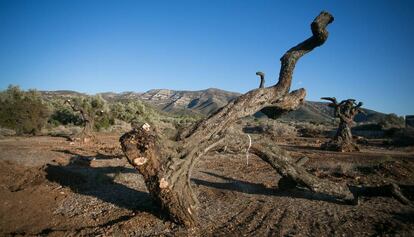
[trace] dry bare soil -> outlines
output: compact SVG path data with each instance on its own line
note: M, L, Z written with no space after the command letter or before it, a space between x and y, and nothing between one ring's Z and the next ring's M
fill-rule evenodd
M0 140L0 236L7 236L160 236L355 236L390 235L414 236L414 208L400 203L396 200L379 192L360 193L358 206L343 204L300 188L286 191L277 188L278 177L271 167L252 155L247 166L245 154L213 153L201 160L194 171L192 183L200 202L200 227L188 230L169 222L151 202L142 179L123 157L118 144L118 135L100 134L98 145L86 145L72 144L63 138L51 137L13 137ZM308 138L279 139L275 142L291 152L296 159L306 155L310 159L304 166L315 175L338 182L348 182L357 193L359 185L370 186L380 185L388 181L398 182L409 199L414 200L414 148L385 149L373 141L364 146L361 153L341 153L322 151L317 147L324 139Z

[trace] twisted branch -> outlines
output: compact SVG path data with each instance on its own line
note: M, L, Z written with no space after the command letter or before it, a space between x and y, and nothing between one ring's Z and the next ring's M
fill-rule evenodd
M305 89L296 90L289 93L294 67L299 58L325 42L328 36L326 28L333 20L333 16L326 12L322 12L314 20L311 25L312 33L311 37L287 51L281 59L281 66L278 83L270 87L264 88L264 74L257 74L263 78L260 88L252 90L232 101L209 117L201 121L189 129L182 132L172 146L158 135L156 139L151 138L151 131L143 128L129 132L120 138L123 150L129 161L144 177L146 185L152 196L174 221L191 227L196 224L197 199L193 193L189 180L193 169L198 160L206 153L222 145L227 130L235 121L246 116L251 115L264 108L271 106L279 111L288 111L297 108L306 95ZM274 159L275 163L280 162L279 166L275 166L276 171L282 174L287 175L297 172L294 164L287 166L280 159L274 158L278 154L260 152L258 147L255 152L264 160ZM315 191L320 191L316 186L326 187L326 185L316 182L312 184L302 181ZM348 196L346 190L341 194L339 189L336 195L343 198ZM303 178L298 177L297 180L306 179L307 176ZM284 168L291 169L285 172Z
M259 88L264 88L265 80L265 74L262 72L259 71L255 73L257 74L255 75L259 76L260 80L260 83Z

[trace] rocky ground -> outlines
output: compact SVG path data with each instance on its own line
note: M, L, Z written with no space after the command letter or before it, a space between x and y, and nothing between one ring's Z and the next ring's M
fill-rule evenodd
M81 145L56 137L11 137L0 140L0 236L7 236L160 236L364 236L391 235L414 236L414 209L380 193L360 196L358 205L345 205L302 189L283 191L277 188L278 177L271 167L252 155L247 166L245 154L213 153L201 160L193 174L192 183L200 201L200 228L187 230L165 219L151 202L141 177L124 159L118 145L119 134L99 134L99 145ZM346 182L356 189L360 186L376 186L391 181L399 184L408 198L414 201L414 148L391 149L382 147L380 142L373 140L364 146L361 153L340 153L323 151L318 148L323 139L311 138L287 138L274 141L291 152L294 158L305 156L310 159L304 166L318 177L339 182Z

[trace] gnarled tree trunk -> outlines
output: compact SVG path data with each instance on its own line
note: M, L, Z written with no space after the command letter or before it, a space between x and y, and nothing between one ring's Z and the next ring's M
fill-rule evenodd
M210 116L184 131L177 137L176 141L167 140L146 124L141 128L126 133L120 139L123 150L130 164L134 166L143 176L147 187L153 199L168 215L175 222L189 226L194 226L197 222L197 199L192 190L190 183L191 172L198 159L208 152L224 145L224 139L229 137L228 129L236 120L253 114L265 107L270 106L280 112L296 109L303 101L306 93L304 89L295 90L289 93L290 89L293 71L297 61L305 54L324 43L329 35L325 27L333 21L333 16L326 12L322 12L315 19L311 25L313 35L309 38L286 52L281 59L281 66L278 83L274 86L252 90L234 100ZM320 179L308 173L291 159L287 153L276 147L270 147L265 144L253 144L251 151L271 165L279 174L307 187L313 191L331 195L340 200L350 200L354 198L346 185L334 183ZM225 139L234 143L238 139Z
M74 112L78 112L80 113L83 125L83 128L81 132L72 137L70 139L75 141L78 140L85 143L91 141L95 139L93 132L94 124L94 120L93 115L89 115L84 109L79 106L75 105L69 99L64 102L67 103L71 107Z
M360 101L357 105L354 99L350 99L344 100L338 103L335 97L324 97L320 99L322 99L331 101L331 103L327 105L334 108L334 116L339 118L340 122L334 139L326 143L322 144L322 148L335 151L346 152L359 151L359 147L354 143L352 138L351 127L353 123L354 117L359 113L363 113L360 107L364 104Z

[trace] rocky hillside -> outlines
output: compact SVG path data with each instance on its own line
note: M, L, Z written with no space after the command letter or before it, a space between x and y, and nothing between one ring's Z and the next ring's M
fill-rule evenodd
M306 101L298 110L290 112L290 113L283 115L281 119L288 120L304 121L321 123L332 122L333 118L333 109L327 106L327 103L323 102L318 102ZM385 115L385 114L372 110L363 108L366 115L362 114L358 114L355 118L355 122L379 122Z
M192 113L208 115L222 107L232 100L240 95L240 93L231 92L213 88L197 91L180 91L164 89L155 89L142 93L133 92L113 93L114 92L99 93L103 98L109 102L133 100L141 100L156 107L162 111L176 113ZM305 121L321 123L327 122L331 122L333 113L332 109L327 106L328 103L307 101L297 110L284 115L281 119L286 120ZM366 115L359 114L356 118L356 122L378 122L385 114L371 110L365 109ZM85 95L80 93L72 91L46 91L42 92L45 97L65 97ZM266 116L257 112L256 117Z

